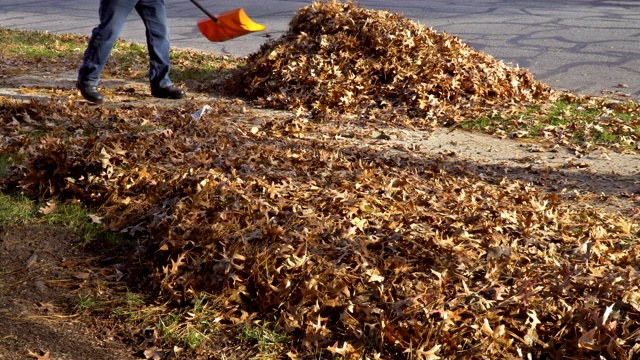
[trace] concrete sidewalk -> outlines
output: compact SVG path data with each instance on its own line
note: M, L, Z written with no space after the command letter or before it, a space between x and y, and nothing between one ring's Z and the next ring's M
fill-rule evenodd
M638 100L640 96L640 1L596 0L403 0L392 1L359 0L360 5L369 8L396 11L429 27L455 35L474 47L508 63L527 68L540 80L558 89L568 89L579 93L599 95L603 92L623 92ZM243 6L252 19L267 26L267 31L249 35L223 43L209 43L198 31L194 23L205 16L188 0L167 1L172 36L172 45L181 48L192 48L214 53L244 56L256 51L269 38L278 37L286 31L290 19L299 8L308 5L313 1L279 0L241 1L224 0L216 1L201 0L202 5L214 13ZM97 22L98 0L0 0L0 27L48 31L54 33L74 33L88 35ZM121 38L144 43L144 28L136 13L130 16Z

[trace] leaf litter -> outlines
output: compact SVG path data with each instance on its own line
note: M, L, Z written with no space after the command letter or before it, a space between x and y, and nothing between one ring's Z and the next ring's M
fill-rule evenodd
M233 76L256 104L297 111L265 115L240 100L221 99L213 103L186 101L177 107L139 106L92 107L63 97L27 102L2 100L0 152L21 154L26 162L14 167L2 185L42 199L80 200L93 207L105 227L140 239L136 256L147 264L157 291L165 298L186 305L201 292L220 294L218 326L230 326L255 319L273 319L293 339L288 358L305 358L306 354L332 354L350 358L594 358L631 359L638 355L640 303L637 222L627 217L577 205L582 198L548 193L527 182L513 180L489 181L475 173L448 166L441 156L402 152L344 141L332 121L398 121L398 126L427 124L430 117L457 117L471 109L545 100L551 89L533 79L526 70L511 68L467 47L454 37L424 29L398 15L330 1L302 8L292 21L291 31L250 57L246 66ZM331 115L326 122L315 122L306 113ZM328 135L321 139L304 135L320 132ZM40 137L30 136L35 131L47 134Z
M302 108L317 114L336 113L353 113L368 116L390 116L409 115L414 122L446 117L454 121L467 112L497 105L520 104L548 98L552 92L549 86L535 80L528 70L509 66L484 53L475 50L456 37L427 28L396 13L367 9L350 2L327 1L315 3L298 11L291 21L288 32L279 38L263 45L259 51L249 56L246 66L239 69L229 82L229 88L266 106L294 110Z

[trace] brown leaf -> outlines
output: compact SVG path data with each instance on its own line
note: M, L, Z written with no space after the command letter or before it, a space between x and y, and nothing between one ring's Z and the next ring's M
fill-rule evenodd
M154 346L152 346L144 351L144 353L145 359L160 360L163 358L164 354L163 350Z
M30 350L28 350L28 356L37 360L52 360L50 357L50 352L47 351L47 352L42 355L41 355L38 353L33 352Z
M46 206L39 209L39 212L45 215L47 215L51 213L56 210L57 206L58 205L54 202L48 201Z

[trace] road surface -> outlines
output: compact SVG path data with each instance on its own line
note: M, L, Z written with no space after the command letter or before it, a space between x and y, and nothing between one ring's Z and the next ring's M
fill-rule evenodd
M527 68L540 80L558 89L566 89L584 94L598 94L617 91L629 94L636 101L640 96L640 1L592 0L402 0L388 1L360 0L361 5L368 8L388 10L401 13L425 26L457 36L475 48L513 65ZM256 51L269 37L279 37L287 30L289 21L298 9L313 1L277 0L243 1L219 0L213 1L199 0L206 8L215 13L239 7L243 7L252 19L267 26L267 31L249 35L222 43L209 43L198 31L195 22L205 16L188 0L167 0L173 47L192 48L214 53L244 56ZM74 33L88 35L97 22L98 0L0 0L0 27L48 31L54 33ZM130 41L144 42L143 24L134 12L130 17L121 37Z

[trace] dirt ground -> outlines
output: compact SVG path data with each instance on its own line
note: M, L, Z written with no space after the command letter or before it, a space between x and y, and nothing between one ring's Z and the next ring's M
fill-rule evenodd
M87 359L134 359L137 350L131 339L120 338L116 331L119 327L105 319L96 319L77 311L77 301L82 295L81 290L88 284L109 283L115 274L115 267L99 267L100 256L80 250L75 235L64 229L38 225L11 227L0 232L0 308L0 359L47 359L64 360Z
M0 359L74 360L79 359L131 359L146 358L142 348L145 339L135 330L127 329L113 319L95 316L79 311L78 299L82 299L82 289L89 286L107 291L110 286L118 286L118 265L101 254L79 249L75 235L64 229L37 226L19 226L0 230ZM455 129L439 129L434 132L378 128L371 131L368 139L337 139L341 141L361 142L392 151L408 151L429 154L440 154L450 167L476 173L488 180L498 181L502 178L525 180L554 193L572 193L589 194L592 201L584 206L604 206L613 211L637 217L640 198L640 160L637 155L617 153L597 148L582 152L517 139L501 138ZM47 98L53 92L74 94L81 101L74 89L75 71L56 74L19 71L15 69L0 69L0 97L28 100L34 98ZM145 84L106 79L102 84L112 99L104 106L117 106L120 102L119 93L136 94L135 99L127 98L127 104L158 102L147 94L148 90ZM198 94L200 100L212 100L204 94Z

